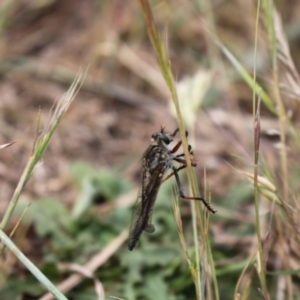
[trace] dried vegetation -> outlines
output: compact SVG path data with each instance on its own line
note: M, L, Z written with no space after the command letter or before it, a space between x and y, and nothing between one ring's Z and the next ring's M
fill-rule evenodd
M128 255L125 243L127 235L122 229L129 227L130 207L137 192L131 188L140 184L140 159L150 140L150 135L162 125L171 131L178 126L171 105L171 98L146 32L142 11L137 1L84 1L56 0L8 1L0 3L0 156L0 214L4 217L39 133L36 129L40 109L40 128L44 127L55 101L70 87L79 69L88 69L80 90L52 138L47 150L21 194L19 205L5 230L9 233L18 224L13 240L36 265L72 299L100 299L103 292L126 299L195 299L195 288L187 266L194 263L187 257L193 242L190 207L182 203L181 212L186 243L182 251L174 217L170 210L172 197L169 185L161 195L154 219L159 225L157 233L141 242L140 248ZM172 65L174 77L178 83L178 99L185 99L182 112L198 162L196 173L200 190L210 198L218 213L205 224L206 233L210 238L210 249L214 262L217 285L212 276L209 264L202 268L206 274L207 299L300 299L299 203L300 145L299 133L300 99L299 1L278 1L276 11L262 5L256 25L257 3L253 1L175 1L151 1L153 16ZM1 299L38 299L45 292L8 250L1 258ZM252 77L255 64L257 86L245 77L246 70ZM28 208L21 223L17 222L28 203L37 204L35 208ZM253 55L257 30L257 55ZM84 265L77 269L71 263ZM218 286L219 294L210 286ZM174 208L178 220L180 213ZM34 281L31 290L27 286Z

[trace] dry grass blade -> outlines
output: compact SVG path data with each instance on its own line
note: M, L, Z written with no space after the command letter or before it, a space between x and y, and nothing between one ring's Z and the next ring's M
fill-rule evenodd
M260 199L259 195L258 176L258 166L260 139L261 138L260 131L260 112L261 100L259 96L257 105L257 109L255 113L254 128L254 155L253 178L254 196L255 202L255 213L256 231L258 243L258 248L257 261L258 269L257 267L259 277L261 284L263 293L267 300L269 298L266 285L266 280L264 266L264 260L262 244L262 240L260 214Z
M22 214L14 227L9 236L11 239L12 237L15 233L20 224L28 209L31 204L30 202L24 210ZM3 248L0 251L0 255L1 257L5 249L5 247L1 247Z
M105 248L97 255L92 258L83 268L88 271L92 273L96 270L103 264L107 261L109 257L113 255L116 251L123 243L127 238L128 236L128 230L124 231L114 240ZM70 290L81 282L85 277L81 274L74 274L59 284L57 286L58 290L62 291L64 293L68 292ZM52 295L49 293L40 298L39 300L49 300L54 299Z
M262 188L266 189L272 192L277 192L277 188L275 186L270 180L265 177L261 176L258 175L257 177L258 185ZM239 171L253 182L254 180L254 175L251 173L246 172L242 171Z
M260 96L264 104L272 113L277 114L277 112L273 103L271 99L268 95L262 88L252 77L244 67L222 42L219 40L217 36L208 29L204 21L202 21L203 28L209 33L211 38L214 42L221 50L237 71L247 84L255 93L255 94Z
M260 193L273 203L273 202L277 205L284 208L284 209L286 213L289 217L288 221L292 222L294 228L299 232L298 227L295 222L294 218L292 218L291 212L295 214L297 219L299 219L300 218L300 214L296 207L295 207L288 203L284 202L282 198L278 195L278 191L277 189L271 181L265 177L257 175L257 182ZM254 175L251 173L246 172L235 169L236 170L240 173L247 177L251 182L253 185L254 181Z
M9 143L0 145L0 149L3 149L12 145L16 143L17 142L11 142Z
M238 294L238 293L234 295L234 300L240 300L241 298L241 294Z
M179 129L182 142L183 150L186 159L187 167L188 178L189 178L194 198L197 196L197 185L194 173L192 169L191 162L189 154L188 145L185 135L186 132L185 127L181 113L174 78L171 67L170 61L167 57L167 54L158 33L152 13L149 1L145 0L139 0L140 4L144 17L149 38L156 53L157 59L162 73L171 94L172 100L174 104L176 113L176 117L178 124ZM191 275L196 277L195 286L196 286L197 298L202 299L202 294L204 294L204 290L202 288L202 277L200 267L200 259L199 254L200 252L198 242L196 242L195 245L196 267L195 273ZM203 234L203 217L201 213L199 215L199 223L201 231L201 234ZM193 226L194 236L198 238L197 230L197 226ZM195 210L192 210L194 214ZM192 206L196 204L193 203ZM195 225L195 219L194 222Z
M22 214L19 219L18 222L17 222L9 236L11 238L14 234L20 224L20 223L25 215L28 209L31 204L30 202L26 207L22 213Z
M274 211L274 202L272 205L270 220L269 225L269 229L263 241L263 250L264 262L264 266L263 266L266 271L267 262L268 262L269 253L271 242L271 235L273 223Z
M258 163L259 154L260 144L261 133L260 118L260 112L261 102L260 97L257 104L256 116L255 114L254 132L254 161L257 166Z
M167 88L166 84L160 72L156 69L144 61L127 45L124 45L120 47L118 55L119 60L129 69L148 82L166 99L170 98L169 97L169 92Z
M8 223L9 219L12 214L19 199L21 193L24 187L30 178L34 169L38 163L41 159L50 141L52 136L60 123L65 113L70 105L74 99L80 88L85 77L85 73L79 72L77 77L75 79L70 88L57 102L53 110L53 112L50 116L50 120L40 136L35 139L37 140L35 143L32 155L29 159L15 190L12 198L7 209L6 210L0 226L1 229L4 230Z
M176 197L177 196L173 197L173 210L178 233L180 239L181 245L183 249L185 257L188 263L189 268L192 275L193 281L194 281L196 286L196 271L194 266L191 260L188 252L188 248L184 237L183 230L181 215L180 211L180 207L178 202L178 198Z
M0 6L0 30L1 34L7 24L9 19L10 19L13 11L18 2L17 0L3 0Z
M56 104L53 108L53 110L50 115L50 119L48 123L45 127L40 137L41 140L46 140L48 143L52 133L53 133L56 128L72 102L76 96L79 91L84 80L86 74L80 71L76 77L68 91L59 99L58 100ZM50 135L49 137L47 136Z
M76 272L84 276L84 277L92 279L94 282L95 287L95 291L98 297L98 300L103 300L105 299L105 295L103 287L101 283L95 275L90 270L86 268L76 264L71 263L69 264L59 264L58 268L61 270L66 270Z
M170 91L172 99L174 103L179 128L182 142L183 148L187 163L187 169L190 180L193 176L193 174L189 154L187 142L185 136L185 127L182 119L181 112L179 105L178 97L171 67L170 61L167 57L166 52L158 34L155 24L154 18L152 14L151 8L147 0L139 0L144 17L149 37L151 41L157 57L161 71L168 87ZM196 188L193 183L192 186L194 197L196 194Z
M172 100L175 108L176 116L181 137L183 149L187 164L187 170L189 181L191 186L192 194L195 198L199 193L196 178L191 166L191 162L188 149L188 145L185 136L185 126L182 115L182 110L179 101L171 66L170 61L167 57L167 54L157 32L154 19L150 7L149 2L145 0L140 0L140 2L144 16L148 34L156 54L161 70L171 94ZM183 235L178 229L180 238L190 269L195 285L197 297L199 299L205 299L206 283L208 287L207 290L209 294L211 291L209 284L210 280L205 277L208 275L206 266L207 260L207 252L211 251L205 236L205 225L208 229L208 223L204 223L209 220L205 218L202 210L202 206L197 206L195 202L191 201L191 206L193 225L193 232L195 252L195 264L191 264L191 260L188 256L187 248L184 241ZM211 269L214 269L212 255L208 253ZM218 299L218 294L215 280L215 295ZM189 118L190 123L186 121L191 127L195 124L191 124L191 118Z
M278 52L278 57L287 69L288 73L286 74L289 85L284 90L289 94L297 96L300 98L300 77L293 60L291 56L289 47L283 27L281 19L276 9L273 10L273 15L275 31L277 40Z
M234 299L239 299L241 298L241 294L238 292L243 278L246 273L247 270L254 260L257 254L257 252L256 252L250 257L249 258L242 271L236 284L234 293L235 297Z
M286 83L280 83L281 90L283 91L286 96L292 98L294 101L295 97L299 102L300 94L300 77L293 60L291 56L290 51L289 45L284 31L282 22L280 17L276 9L273 9L273 15L274 25L277 42L277 49L278 47L277 55L279 59L286 68L285 77L286 75ZM289 129L298 148L300 151L300 141L297 129L293 125L288 117L286 117L289 127Z
M286 143L286 134L285 134L287 126L289 123L289 119L287 115L285 105L282 98L279 88L279 77L278 54L278 46L276 40L275 22L274 7L274 3L270 1L264 0L263 1L265 19L267 23L268 33L270 48L270 52L272 60L272 67L273 87L274 97L276 101L278 108L278 113L280 128L280 136L281 146L280 150L281 174L283 189L283 197L284 201L288 201L289 197L288 171L288 159Z
M263 291L259 288L258 289L258 290L262 300L268 300L268 298L264 295Z

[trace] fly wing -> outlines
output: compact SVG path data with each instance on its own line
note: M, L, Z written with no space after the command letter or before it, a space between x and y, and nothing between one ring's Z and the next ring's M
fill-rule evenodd
M166 167L162 164L158 164L156 168L149 173L149 170L144 170L143 175L142 190L137 199L134 209L130 230L128 249L131 250L135 247L143 231L145 231L152 234L155 230L154 224L151 224L151 219L156 198L162 180L163 170Z
M155 229L153 225L152 224L148 224L148 220L147 219L149 218L147 214L143 208L142 198L142 194L139 194L134 207L131 224L130 229L128 248L131 250L135 247L143 231L144 230L148 232L151 231L150 233L155 231ZM150 228L152 225L154 229L150 230Z

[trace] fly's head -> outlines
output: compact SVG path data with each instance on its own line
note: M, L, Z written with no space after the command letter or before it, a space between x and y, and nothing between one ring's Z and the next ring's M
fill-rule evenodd
M168 144L169 145L172 141L168 134L164 133L164 127L163 129L162 127L160 132L153 133L151 137L151 140L154 145L159 145L165 147L166 149Z

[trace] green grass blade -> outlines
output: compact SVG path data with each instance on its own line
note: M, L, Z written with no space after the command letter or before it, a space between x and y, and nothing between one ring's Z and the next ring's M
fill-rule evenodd
M76 78L67 92L58 101L55 107L53 112L50 117L50 121L42 133L37 140L37 143L30 158L29 159L16 188L14 192L13 196L5 212L4 216L0 225L0 229L4 230L8 223L9 219L12 214L19 199L21 193L24 187L27 183L31 176L36 166L41 159L44 153L48 146L52 136L60 123L64 115L71 103L74 99L81 86L85 76L86 75L80 72Z
M1 240L8 249L15 254L15 255L26 267L37 279L43 286L45 286L48 291L59 300L67 300L67 298L62 294L36 266L23 254L20 250L10 239L0 228L0 238Z
M152 13L151 8L147 0L139 0L141 8L143 13L148 35L151 41L156 54L161 71L171 94L172 99L175 107L176 112L176 116L181 137L182 143L183 148L187 163L187 171L194 197L197 195L197 190L195 176L192 170L190 158L188 149L188 145L185 136L185 128L180 109L176 87L172 71L170 62L168 58L164 47L159 36ZM195 284L197 293L197 299L202 299L201 294L202 296L201 270L199 266L199 260L197 255L196 258L197 268ZM199 253L200 252L198 242L195 245L196 252ZM201 230L203 227L203 219L200 214L200 222Z
M225 55L232 64L236 70L241 76L250 88L255 92L256 96L260 96L262 101L264 104L272 113L277 114L274 104L268 95L262 88L253 78L237 59L217 38L213 38L215 42L220 48Z

